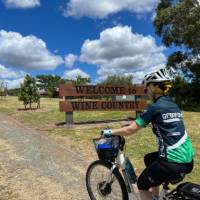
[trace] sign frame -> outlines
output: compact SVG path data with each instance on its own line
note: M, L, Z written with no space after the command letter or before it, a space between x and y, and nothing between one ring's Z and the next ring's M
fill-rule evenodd
M64 97L64 101L60 101L59 104L60 112L65 112L65 122L69 125L73 124L73 111L101 111L124 110L122 111L129 110L136 111L136 116L147 106L147 102L143 99L143 100L139 97L146 96L143 85L120 86L102 85L103 84L91 85L80 85L64 84L59 85L59 96ZM125 95L135 95L135 101L114 101L108 100L110 101L96 100L87 100L91 97L99 97L97 98L104 97L122 96ZM81 101L77 101L77 99L81 99ZM88 98L86 99L82 97Z

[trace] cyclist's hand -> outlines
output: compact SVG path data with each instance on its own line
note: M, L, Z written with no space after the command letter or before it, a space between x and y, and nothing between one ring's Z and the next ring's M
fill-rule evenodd
M108 138L112 136L112 130L110 129L103 129L105 130L101 130L103 131L101 132L103 137L104 137Z

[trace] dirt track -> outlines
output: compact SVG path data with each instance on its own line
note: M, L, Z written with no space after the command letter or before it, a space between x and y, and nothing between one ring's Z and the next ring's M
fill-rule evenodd
M89 198L86 191L85 184L85 174L88 163L77 153L58 143L47 136L26 127L11 119L4 114L0 112L0 200L88 200Z

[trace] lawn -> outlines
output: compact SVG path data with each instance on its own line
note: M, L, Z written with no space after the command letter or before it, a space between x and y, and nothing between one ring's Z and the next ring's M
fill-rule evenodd
M34 128L39 131L47 133L53 137L61 137L71 141L71 148L76 148L76 150L84 151L85 153L89 154L93 148L92 139L99 136L100 131L107 126L112 128L119 127L123 124L119 122L117 123L97 124L93 124L75 125L71 127L61 127L55 125L64 122L64 113L59 112L59 99L55 99L41 98L41 110L24 111L23 106L16 97L6 97L6 99L0 100L0 112L4 112L13 118ZM143 162L143 157L146 153L151 152L156 150L156 142L155 138L152 133L150 128L143 129L135 135L128 137L127 138L126 154L130 157L132 162L135 167L138 175L144 167ZM200 184L200 122L200 112L195 112L183 111L184 120L185 122L186 128L191 138L196 153L195 160L195 166L193 172L187 176L186 181L192 181ZM103 112L74 112L74 122L80 122L111 119L124 119L130 117L135 117L135 112Z

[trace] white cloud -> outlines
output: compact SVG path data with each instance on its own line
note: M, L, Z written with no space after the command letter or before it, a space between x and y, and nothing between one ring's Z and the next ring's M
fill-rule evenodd
M151 36L145 36L135 33L133 33L131 27L125 26L115 26L117 27L106 29L100 33L100 38L96 40L86 40L82 46L80 59L82 62L86 62L90 64L95 64L99 67L97 73L99 76L99 80L105 78L109 75L117 74L119 75L124 74L128 74L133 73L135 81L139 81L138 76L136 75L140 74L140 77L148 72L153 71L162 66L166 64L166 58L163 52L165 48L162 46L157 46L155 39Z
M19 33L15 32L8 32L4 30L0 30L0 60L1 62L6 64L7 65L16 67L20 67L24 69L41 69L52 70L54 69L58 66L63 63L63 59L59 56L52 54L47 48L46 43L42 40L32 35L31 35L24 37Z
M8 68L0 64L0 83L4 83L4 85L6 84L8 89L18 88L20 87L20 83L22 83L27 73L23 72L25 71L19 70L18 71L10 68Z
M7 68L4 66L0 64L0 79L16 79L22 77L23 77L27 74L25 72L20 70L21 71L16 71L9 68Z
M5 4L7 8L24 8L22 9L29 8L34 8L32 7L40 6L40 0L4 0Z
M71 70L66 70L64 73L64 74L63 78L73 80L77 78L79 76L83 77L84 78L90 78L90 75L86 73L80 69L75 69Z
M196 5L194 6L199 7L200 5L200 0L197 0Z
M24 79L24 76L23 78L13 79L15 80L11 80L7 79L9 80L5 80L3 81L7 84L7 88L10 89L20 88L20 84L23 83Z
M157 15L155 11L154 11L151 17L151 21L153 22L155 20L156 16Z
M86 17L97 18L98 18L102 19L108 17L108 15L116 13L122 11L129 11L134 13L141 14L147 13L153 11L158 2L158 0L139 0L141 1L135 0L70 0L67 4L66 8L64 11L64 16L68 17L70 16L78 18L86 16Z
M78 56L73 54L69 54L65 56L65 64L68 68L72 68L74 64L78 58Z

